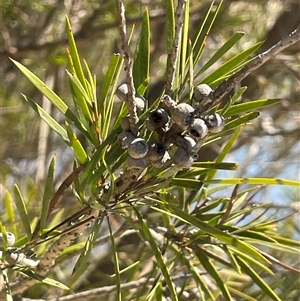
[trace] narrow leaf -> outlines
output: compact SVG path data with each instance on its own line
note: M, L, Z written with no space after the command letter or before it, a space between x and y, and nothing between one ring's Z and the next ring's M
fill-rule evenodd
M74 38L73 33L72 35L72 30L70 22L68 18L68 16L66 16L66 24L68 40L68 44L70 48L70 53L72 60L74 69L78 78L85 89L86 91L86 86L85 77L83 71L78 53L76 44Z
M39 115L57 134L61 136L64 141L69 145L69 141L66 130L53 118L41 107L35 102L30 98L23 94L22 95L29 104Z
M56 163L56 157L54 156L51 161L49 166L45 184L43 199L41 212L40 223L40 231L42 231L45 227L47 218L49 214L49 212L50 202L53 196L54 186L54 178Z
M52 104L56 107L64 114L66 118L70 119L81 132L88 138L92 141L90 136L86 129L83 125L69 108L67 104L50 88L45 84L34 74L30 71L24 66L18 62L12 59L11 60L19 69L35 86L38 90L50 100Z
M86 268L86 263L89 256L93 248L99 232L103 221L103 217L97 219L94 224L91 232L79 257L73 269L72 273L72 277L69 282L69 286L71 287L73 283L75 283L76 279L78 279Z
M228 178L226 179L219 179L205 180L205 183L214 184L226 184L230 185L243 184L249 184L268 185L281 185L296 186L296 187L300 186L300 182L286 179L263 178Z
M165 207L169 209L168 214L176 218L177 218L185 223L192 225L198 228L229 245L233 246L239 250L263 262L268 263L270 262L255 249L255 248L248 244L231 235L211 226L197 218L169 204L164 204ZM160 211L162 210L156 207L150 207L155 210ZM162 211L166 212L165 210Z
M269 296L272 300L281 301L281 300L279 297L269 286L255 271L255 270L250 267L242 258L238 257L237 259L240 265L246 274L250 276L253 281Z
M15 236L17 240L18 236L16 224L16 220L13 205L13 201L10 192L7 190L5 190L4 198L5 204L5 211L8 216L8 221L10 226L10 230Z
M142 84L143 84L146 79L149 78L150 55L150 29L149 12L146 7L143 17L141 32L139 38L135 54L135 57L133 67L133 73L134 85L136 89Z
M121 284L120 271L119 262L116 244L115 241L112 230L109 218L107 216L107 222L109 230L111 241L112 250L114 259L114 263L116 282L117 290L116 295L117 293L117 300L120 301L122 300L121 289Z
M231 106L226 112L226 113L222 115L225 117L227 117L248 112L256 110L267 107L267 106L275 104L281 102L282 99L262 99L260 100L255 100L244 103L239 104Z
M45 284L46 284L65 290L69 290L69 287L58 281L45 276L40 275L33 271L28 269L17 267L14 268L14 269L30 278L37 280Z
M196 191L200 190L203 185L203 182L195 179L191 179L177 178L173 178L171 185L177 187L182 187L187 189L198 190Z
M199 71L197 74L197 76L198 76L205 71L221 58L244 36L244 32L237 32L224 43L209 60L204 65Z
M224 299L228 301L229 301L233 300L227 287L223 280L221 278L218 272L217 273L217 268L213 265L212 261L207 256L205 252L197 245L193 245L193 249L198 258L203 266L215 281L218 286L218 288L222 291Z
M14 199L18 212L19 215L25 231L28 237L28 239L31 239L31 235L32 235L30 226L30 222L26 206L25 202L17 184L14 184Z
M134 207L133 208L141 226L140 230L145 240L149 242L150 245L154 255L156 258L158 266L159 266L162 273L170 291L171 297L172 295L172 300L177 301L178 301L178 298L176 293L174 284L171 278L170 274L162 256L161 252L158 247L149 230L149 228L145 221L142 217L138 210Z
M241 63L245 60L261 46L262 42L259 42L238 54L231 59L229 60L216 70L202 80L201 82L211 85L214 81L215 82L221 78L225 79L227 75L228 77L233 70L233 69L239 66L240 68L242 67ZM198 75L197 73L196 78ZM237 69L234 70L237 71Z
M86 163L88 161L88 157L82 145L75 134L70 126L67 121L65 122L68 136L69 137L70 145L72 148L74 152L74 155L81 165L82 164Z
M166 36L167 52L168 54L172 53L174 36L175 36L175 26L174 7L174 1L172 0L167 0L166 3Z

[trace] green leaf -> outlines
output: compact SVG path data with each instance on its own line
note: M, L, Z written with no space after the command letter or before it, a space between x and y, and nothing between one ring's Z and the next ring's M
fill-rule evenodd
M167 215L168 214L186 223L195 226L207 233L223 242L236 248L240 251L244 252L250 256L252 256L262 262L268 263L270 262L255 249L255 248L248 244L231 235L211 226L197 218L175 207L170 204L164 204L165 209L168 209ZM156 207L150 207L160 212L167 212L164 210L162 210Z
M74 154L76 158L79 162L81 164L87 163L89 158L88 157L82 145L75 134L70 126L67 121L65 122L68 136L69 137L70 145L72 148L74 152Z
M204 65L199 71L197 74L197 76L198 76L208 69L210 67L216 62L224 56L244 35L244 32L236 32L233 36L228 39L216 52Z
M194 60L194 68L198 64L205 46L207 37L214 23L221 6L223 2L223 0L221 0L215 10L213 12L215 1L212 1L210 6L202 22L202 24L195 39L193 46ZM212 13L212 17L210 18L211 13Z
M177 255L181 258L180 259L184 265L185 264L190 271L193 275L193 278L197 284L199 293L202 295L203 300L205 300L207 299L204 299L203 292L206 294L209 299L208 300L215 300L215 299L212 292L211 293L210 287L207 283L206 278L202 277L200 273L199 272L198 266L195 267L192 260L188 260L188 259L184 254L181 249L177 251Z
M253 281L267 294L272 300L281 301L281 300L279 297L267 284L255 271L255 270L250 267L242 258L238 257L237 259L240 265L246 274L250 276Z
M263 108L264 108L267 106L275 104L281 102L282 99L262 99L260 100L255 100L244 103L231 106L226 112L226 113L222 115L225 117L227 117L239 114L256 110Z
M58 281L45 276L40 275L33 271L25 268L16 267L12 268L25 275L30 278L37 280L45 284L46 284L65 290L69 290L69 287Z
M11 60L19 69L35 86L41 93L47 97L56 108L64 114L66 118L70 119L75 125L86 137L92 141L90 134L89 134L84 126L78 119L63 100L50 88L45 84L35 75L24 66L18 62L12 59Z
M85 88L81 83L77 76L66 70L67 73L69 77L71 84L73 93L72 94L73 97L76 102L78 112L79 108L82 113L85 119L85 123L87 124L93 120L90 108L92 107L92 103L90 98Z
M211 85L218 80L222 79L223 80L227 77L229 77L232 71L237 71L237 67L241 68L242 66L242 62L245 60L260 47L263 42L259 42L233 57L233 58L229 60L216 70L209 75L203 79L202 78L201 83L205 83L209 85ZM196 78L198 75L197 73Z
M43 199L42 204L40 222L40 231L42 231L45 227L47 218L49 214L49 212L50 202L53 196L54 186L54 178L56 163L56 157L54 156L51 161L49 166L45 184Z
M228 301L232 301L233 300L227 287L223 280L221 278L218 272L217 273L217 268L213 265L212 261L207 256L205 252L197 245L193 245L193 250L203 266L206 270L212 277L215 280L218 287L222 292L223 293L223 297Z
M219 115L225 116L225 115L228 110L243 94L247 89L247 87L243 86L245 87L240 87L234 94L230 99L224 106L221 111L217 111L221 114Z
M262 270L270 274L270 275L274 275L274 272L268 267L264 264L261 263L250 256L236 249L231 247L232 246L228 246L228 250L230 253L235 255L235 260L238 256L238 258L242 258L241 257L250 264L251 264L251 266L255 265L261 269Z
M133 73L134 85L136 89L142 84L149 78L150 55L150 29L149 12L146 7L143 17L141 32L139 38L135 54L135 57L133 67Z
M140 223L140 231L145 240L148 241L151 247L153 253L156 258L157 262L158 265L162 273L170 291L171 297L172 295L172 300L177 301L178 301L178 298L176 293L174 284L171 278L170 274L162 256L161 252L158 247L149 230L149 228L145 221L142 217L138 210L134 207L133 208L138 219Z
M185 68L187 64L187 56L189 44L188 42L189 26L189 16L190 12L189 8L190 6L190 2L191 1L187 0L185 4L184 14L183 19L183 24L181 42L181 55L179 56L180 62L180 64L178 69L183 85L184 80Z
M94 244L98 236L103 220L103 216L100 217L100 218L96 220L93 226L93 228L88 238L85 243L84 247L78 259L77 260L72 272L72 276L68 283L71 288L74 283L75 283L76 279L78 279L86 268L86 263L91 252L94 246Z
M223 149L219 155L216 160L216 163L222 163L224 159L230 151L234 144L240 134L242 130L242 126L240 126L231 137L227 142ZM207 175L206 180L209 180L213 178L216 173L216 170L211 170Z
M172 53L173 48L173 44L175 33L175 20L174 13L175 15L174 8L174 1L172 0L167 0L166 3L166 38L167 52L168 54Z
M5 212L7 213L8 219L8 223L10 226L10 232L12 232L15 236L17 240L18 236L16 224L16 220L13 205L13 201L10 192L7 190L6 189L4 194L5 208Z
M263 178L228 178L226 179L219 179L205 180L206 185L207 184L226 184L230 185L243 184L250 184L269 185L279 185L300 186L300 182L298 181L289 180L285 179Z
M191 179L177 178L173 178L171 185L177 187L182 187L188 189L196 190L196 191L200 190L203 185L203 182L195 179Z
M240 127L240 126L245 124L255 119L259 116L259 113L257 112L250 112L238 118L232 120L227 123L226 124L224 130L222 131L222 135L226 132L234 129ZM213 134L212 137L214 137Z
M117 249L111 226L109 218L107 216L107 222L109 230L111 241L112 250L114 259L114 263L116 282L117 290L116 295L117 293L117 300L121 301L122 300L121 289L121 284L120 271L118 255Z
M103 140L108 136L110 126L110 122L112 117L112 111L116 86L122 66L123 66L123 60L120 59L120 54L114 54L111 59L108 68L106 75L104 79L103 85L100 98L99 111L100 112L99 121L100 135Z
M32 233L31 234L30 222L26 206L25 202L17 184L14 184L13 191L14 189L14 201L16 205L23 227L28 237L28 239L31 239Z
M67 134L66 130L53 118L41 107L35 102L30 98L23 94L22 95L28 103L39 115L50 127L52 129L60 136L62 137L62 138L67 144L68 146L70 143Z
M73 33L72 35L72 30L70 22L68 18L68 16L66 16L66 25L68 41L68 44L70 48L69 50L71 58L72 58L73 68L79 80L83 86L85 91L87 90L85 78L83 71L78 53L76 44L74 38Z

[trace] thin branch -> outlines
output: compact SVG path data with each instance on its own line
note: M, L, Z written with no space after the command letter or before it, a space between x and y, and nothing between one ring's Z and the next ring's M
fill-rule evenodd
M131 131L134 135L138 135L138 125L139 119L137 113L137 109L135 101L135 90L132 72L132 61L130 57L127 37L126 36L126 27L125 8L122 0L116 0L117 7L119 20L119 29L122 42L122 47L124 58L125 67L126 75L126 79L128 90L126 104L128 108L130 115L129 119Z
M204 108L207 109L221 102L222 98L229 92L233 89L236 84L239 83L247 76L252 72L261 66L280 52L286 48L294 44L300 40L300 28L295 29L289 36L285 37L276 44L264 52L255 57L249 64L245 66L240 70L231 76L217 87L213 93L212 101Z
M79 224L75 225L62 234L59 239L54 242L49 248L45 254L41 259L35 271L38 275L46 275L49 271L51 267L55 264L55 260L65 248L71 244L73 240L83 233L94 219L98 217L100 211L96 209L91 208L89 212L85 216L85 220ZM37 282L36 280L31 278L21 278L20 280L10 286L12 294L14 295L23 293L26 289L30 287Z
M75 294L62 297L55 299L49 300L52 301L62 301L85 300L93 296L97 296L116 292L117 288L115 284L111 286L107 286L99 288L93 289L87 291L81 292ZM146 277L142 278L137 281L132 281L127 283L121 284L121 290L128 290L138 288L145 285L146 284L150 285L154 284L157 280L156 278L149 278ZM192 277L192 274L184 274L173 277L173 281L189 277Z
M179 46L183 23L183 16L186 0L178 0L178 3L175 14L175 34L174 36L172 52L170 56L170 64L168 69L166 87L166 94L171 95L172 90L175 77L177 61L178 61L180 47Z

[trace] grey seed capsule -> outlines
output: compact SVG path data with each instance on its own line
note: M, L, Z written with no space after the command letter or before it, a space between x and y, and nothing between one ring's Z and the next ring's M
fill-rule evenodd
M185 136L184 139L184 144L183 142L182 146L190 155L193 159L194 161L198 159L198 152L193 149L196 144L195 140L188 136Z
M127 160L127 164L129 168L145 169L147 166L147 164L146 159L142 158L139 158L137 159L130 156L128 156L126 160Z
M144 139L140 138L135 138L128 146L128 152L131 157L135 159L144 158L147 154L148 153L149 147L147 143Z
M146 126L148 130L152 131L157 129L161 129L165 127L165 126L169 121L169 116L167 112L163 108L159 108L150 112L148 117L146 121Z
M151 161L156 161L161 160L164 156L166 152L165 148L163 144L159 142L152 142L149 146L149 150L147 156L147 158Z
M127 99L128 90L128 86L125 82L124 84L121 84L117 89L115 93L118 98L122 101L125 102Z
M206 136L208 132L208 128L204 121L203 120L199 118L195 118L193 122L190 126L189 128L189 132L192 137L196 139L202 139Z
M149 160L152 166L156 168L161 168L169 159L170 161L170 156L168 152L167 151L163 154L165 155L160 159L155 161Z
M194 108L188 104L186 103L180 103L174 108L170 108L171 118L173 121L184 129L193 122L194 117L193 116Z
M194 108L188 104L186 103L179 103L177 104L169 95L165 95L163 99L163 101L165 105L169 110L171 114L171 118L175 123L179 125L185 130L187 126L192 123L193 119Z
M214 113L210 115L206 115L203 119L206 124L210 133L216 133L220 132L224 129L225 125L225 121L224 117L217 113Z
M115 93L116 95L121 101L126 102L127 100L128 89L128 85L125 83L118 87ZM141 112L144 110L145 106L145 98L142 96L136 94L133 98L138 111Z
M135 104L138 111L140 112L144 111L145 107L145 98L143 96L139 95L136 94L134 98Z
M121 126L124 131L130 131L131 127L130 126L129 115L127 115L127 116L123 118L121 122Z
M176 151L173 158L173 163L174 161L175 165L179 165L178 166L187 168L191 167L194 161L193 159L187 151L183 148L179 147Z
M131 132L125 131L121 133L120 133L117 138L118 143L122 149L127 149L129 144L136 138Z
M201 102L204 98L210 97L212 92L213 92L212 88L206 84L200 84L194 88L194 98L197 102Z

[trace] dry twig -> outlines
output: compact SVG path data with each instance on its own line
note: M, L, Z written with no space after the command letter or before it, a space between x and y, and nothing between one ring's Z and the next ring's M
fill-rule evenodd
M229 92L233 89L236 84L239 83L247 76L252 72L261 66L280 52L286 48L294 44L300 40L300 28L298 28L289 35L280 40L279 42L270 48L266 51L256 56L249 64L245 66L240 70L231 76L225 81L218 86L213 93L212 102L208 103L205 109L207 109L221 102L222 98Z
M122 42L122 47L124 58L125 67L126 75L126 80L128 87L128 91L126 104L128 108L130 115L129 119L131 130L134 135L138 135L138 125L139 119L137 113L137 109L135 101L135 89L133 80L132 69L132 61L130 57L127 37L126 36L126 25L125 10L124 5L122 0L116 0L117 7L119 19L119 26L120 34Z
M173 42L173 47L172 52L170 56L170 64L168 69L166 87L166 94L171 95L172 95L172 90L176 71L176 67L180 50L179 45L182 30L183 20L183 16L185 5L186 0L178 0L178 3L175 14L175 34Z

